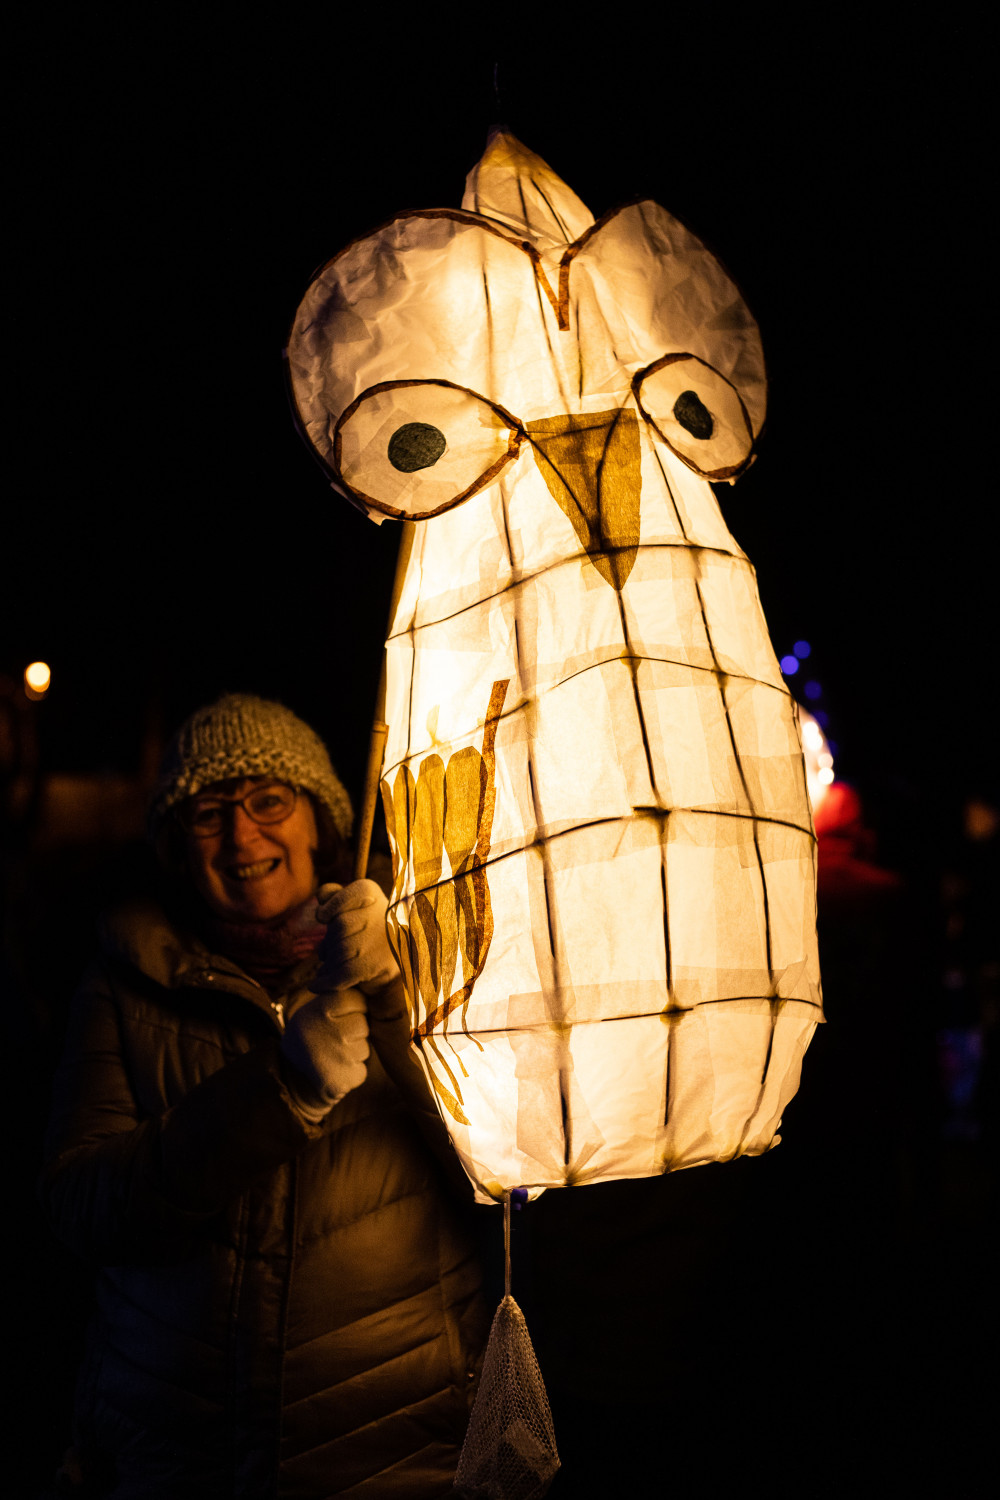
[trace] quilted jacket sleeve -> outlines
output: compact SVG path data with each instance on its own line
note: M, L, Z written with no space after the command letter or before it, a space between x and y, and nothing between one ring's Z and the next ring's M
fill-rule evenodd
M127 1023L106 979L99 971L83 986L74 1003L62 1063L57 1075L40 1192L57 1236L83 1257L107 1264L177 1257L255 1180L279 1167L324 1132L324 1126L308 1125L296 1111L279 1073L277 1040L262 1042L213 1072L157 1117L142 1117L130 1080L122 1032ZM171 1045L168 1031L162 1045Z

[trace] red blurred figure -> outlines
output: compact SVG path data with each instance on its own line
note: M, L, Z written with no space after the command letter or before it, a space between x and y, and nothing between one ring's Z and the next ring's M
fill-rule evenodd
M835 781L829 785L814 812L814 820L818 841L818 889L820 906L836 903L840 905L866 904L874 897L898 890L901 884L900 876L876 864L873 858L875 846L874 833L864 825L862 804L858 792L846 782Z

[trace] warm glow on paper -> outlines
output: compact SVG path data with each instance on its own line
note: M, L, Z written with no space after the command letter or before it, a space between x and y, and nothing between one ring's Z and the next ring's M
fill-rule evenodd
M752 460L767 390L757 328L737 289L704 246L656 203L640 202L597 221L550 169L512 137L498 131L469 177L462 209L410 212L350 245L322 269L299 308L288 352L298 418L337 488L373 516L417 522L387 646L386 747L382 791L396 874L389 925L409 989L415 1046L478 1195L646 1175L767 1150L798 1082L802 1055L822 1014L815 923L815 844L797 715L768 638L752 567L729 533L708 480L734 479Z

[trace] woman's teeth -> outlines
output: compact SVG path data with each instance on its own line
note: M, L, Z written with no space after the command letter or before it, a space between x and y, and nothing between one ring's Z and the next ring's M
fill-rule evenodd
M231 867L227 873L232 877L240 881L247 881L261 878L278 866L278 860L274 858L259 861L251 864L247 864Z

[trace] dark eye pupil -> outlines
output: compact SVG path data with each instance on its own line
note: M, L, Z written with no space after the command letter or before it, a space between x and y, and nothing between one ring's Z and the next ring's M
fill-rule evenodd
M714 425L712 416L694 391L688 390L680 394L674 404L673 413L680 425L697 439L706 440L712 436Z
M445 451L446 441L444 434L437 428L429 424L415 422L406 424L397 429L389 441L387 453L390 461L397 470L408 473L434 465Z

